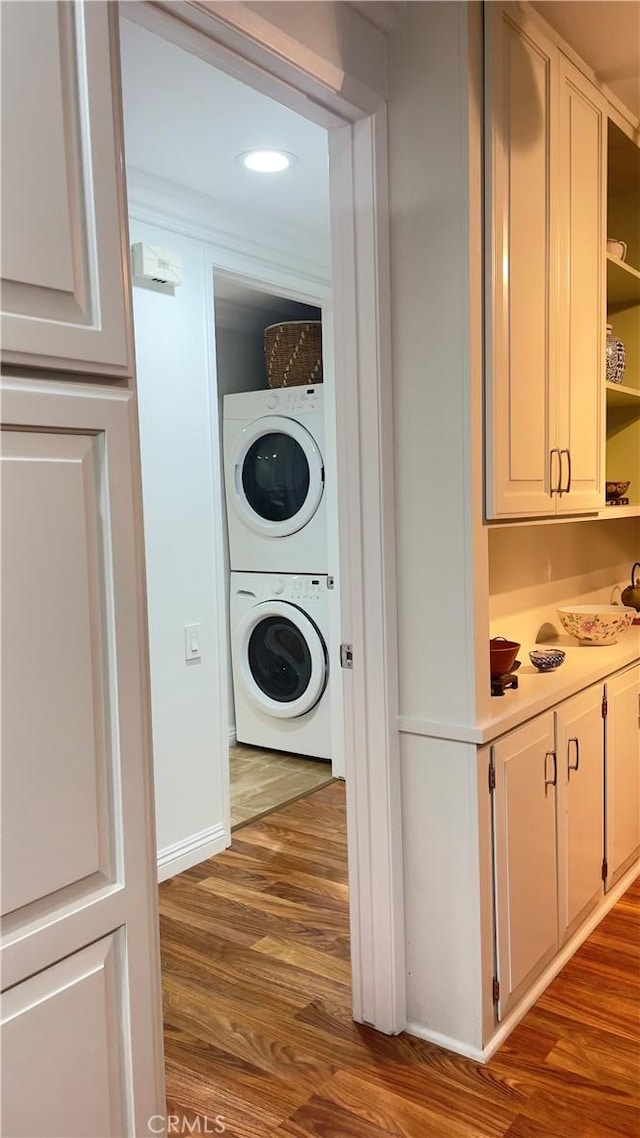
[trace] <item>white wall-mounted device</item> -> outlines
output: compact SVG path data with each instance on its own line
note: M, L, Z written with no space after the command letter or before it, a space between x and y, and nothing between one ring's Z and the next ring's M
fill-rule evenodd
M166 249L154 248L143 242L139 242L132 245L131 249L133 277L136 279L177 286L182 283L182 265L180 257L176 254Z

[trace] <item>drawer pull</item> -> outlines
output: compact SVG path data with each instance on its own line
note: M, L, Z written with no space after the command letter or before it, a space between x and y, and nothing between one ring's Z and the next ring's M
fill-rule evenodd
M572 770L576 772L579 770L580 756L579 740L578 737L572 737L568 739L567 747L568 773L569 777ZM575 763L572 765L571 758L571 746L573 743L575 747Z
M557 448L552 448L550 451L549 462L549 488L550 497L556 494L561 494L562 464L562 458L560 450ZM557 485L553 486L553 457L555 453L558 457L558 478Z
M555 751L550 751L545 753L545 763L544 767L545 781L545 796L546 794L546 788L550 786L557 786L557 759ZM547 758L553 758L553 779L547 779Z
M572 480L572 471L570 449L563 448L560 453L561 472L562 470L562 455L567 455L567 482L565 487L560 489L560 494L565 493L570 493Z

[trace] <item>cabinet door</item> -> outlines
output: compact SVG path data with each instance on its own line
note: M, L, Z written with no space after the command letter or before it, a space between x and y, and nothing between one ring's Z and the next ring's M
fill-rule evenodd
M19 2L12 0L2 6L2 336L3 362L15 365L118 376L132 374L132 347L126 247L126 213L124 207L119 99L117 94L117 5L100 2Z
M11 996L3 1051L12 1058L4 1070L5 1134L22 1135L146 1133L148 1116L162 1111L162 1074L156 896L141 559L137 536L132 449L134 420L130 394L122 390L24 379L3 381L2 504L2 671L3 675L2 914L3 931L1 963L2 984L23 996ZM71 1118L73 1100L47 1108L50 1088L65 1086L72 1095L85 1079L76 1119ZM112 944L99 960L79 950L111 937ZM59 1077L65 1055L80 1066ZM107 1129L88 1130L97 1119L110 1120ZM55 968L69 957L76 965Z
M602 870L604 843L604 728L602 712L603 689L598 685L563 703L556 713L556 735L558 766L558 888L559 934L560 944L567 940L603 895Z
M557 896L556 809L557 764L554 748L554 714L549 712L511 733L494 746L495 785L494 800L496 895L497 955L500 992L498 1015L500 1019L526 991L556 953L558 945Z
M519 12L515 4L486 3L486 105L488 236L487 278L488 314L487 341L487 512L489 517L555 514L555 499L550 492L560 478L559 455L550 453L555 432L553 400L555 380L550 321L557 302L557 257L554 245L556 226L552 163L556 148L555 100L557 79L556 50L527 15Z
M607 888L611 887L633 863L639 852L640 840L640 667L635 667L606 683L607 713L605 722L606 806L606 840Z
M54 1138L80 1138L131 1134L125 1108L126 1092L119 1059L123 1031L121 996L122 986L123 937L122 929L14 986L2 999L3 1085L2 1112L2 1133L17 1138Z
M575 512L604 507L604 376L606 305L604 268L605 222L606 105L598 90L561 54L559 73L559 226L561 286L556 326L557 362L557 421L556 444L562 455L562 493L557 502L558 512Z

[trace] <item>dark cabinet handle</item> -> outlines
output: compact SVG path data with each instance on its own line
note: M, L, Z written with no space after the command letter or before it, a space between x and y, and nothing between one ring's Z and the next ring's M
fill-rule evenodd
M557 759L555 751L550 751L545 753L545 764L544 768L545 778L545 796L547 786L557 786ZM547 779L547 759L551 757L553 760L553 779Z
M552 448L550 451L550 463L549 474L550 496L561 493L562 463L561 451L557 448ZM558 457L558 480L557 485L553 486L553 457L555 453Z
M570 493L571 489L572 475L572 470L570 450L565 448L560 451L560 455L561 471L562 469L562 455L567 455L567 482L565 487L560 489L560 494L565 493Z
M567 746L567 763L568 775L572 771L579 771L580 755L579 741L578 737L572 737L568 739ZM571 758L571 745L573 744L575 748L575 763L572 765Z

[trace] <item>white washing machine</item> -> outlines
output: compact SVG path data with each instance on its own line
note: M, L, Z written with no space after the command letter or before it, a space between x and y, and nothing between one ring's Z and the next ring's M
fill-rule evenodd
M239 742L325 759L332 758L329 683L329 593L327 575L285 575L232 572L230 604L231 649L237 738Z
M230 560L231 569L237 571L296 573L328 573L327 531L324 450L323 385L229 394L223 400L223 448Z

